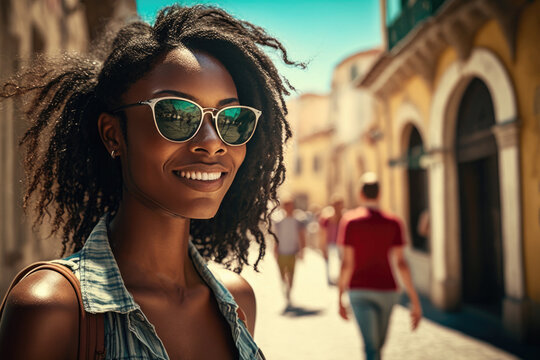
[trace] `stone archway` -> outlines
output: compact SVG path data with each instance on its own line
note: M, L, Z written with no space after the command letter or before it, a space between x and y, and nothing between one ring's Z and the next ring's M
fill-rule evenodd
M412 128L417 130L424 146L427 144L427 132L425 128L425 123L422 118L418 109L414 104L408 101L404 101L399 107L395 114L397 114L394 138L398 139L399 145L397 148L396 158L403 159L407 156ZM404 192L404 198L400 201L400 205L398 208L399 215L404 219L408 219L409 200ZM408 180L407 167L400 163L400 166L396 166L396 178ZM407 188L408 184L406 180L402 185L403 188Z
M417 225L419 214L414 208L411 203L411 190L419 185L413 178L413 184L411 184L411 175L419 175L417 174L412 174L408 166L400 166L396 168L396 177L404 182L400 185L404 190L401 195L399 211L399 214L405 223L410 237L409 241L411 246L407 247L406 255L410 265L415 285L420 293L429 295L431 291L431 254L418 248L415 243L414 234L418 227ZM417 107L409 101L405 101L400 106L397 112L396 133L395 138L399 139L399 152L398 157L403 158L409 158L411 150L411 137L415 132L413 142L417 143L419 141L423 144L424 150L427 142L427 133L424 121ZM426 182L425 170L422 170L424 179L422 179ZM427 182L426 184L424 191L427 191ZM425 207L429 204L424 203Z
M495 121L491 95L484 82L475 77L469 83L459 105L454 149L456 156L459 185L459 203L460 253L462 274L461 285L462 294L461 302L489 312L497 316L501 315L501 306L505 291L504 287L502 263L502 244L500 220L500 185L499 181L501 170L498 165L498 149L495 136L492 131Z
M455 154L453 148L458 107L466 87L474 76L485 82L493 100L495 124L492 129L496 139L499 164L499 168L504 169L500 174L502 241L504 261L504 284L505 298L503 302L503 315L506 326L516 329L523 313L524 279L522 252L519 155L518 132L517 123L518 115L514 89L506 70L495 54L485 48L476 48L466 62L455 62L444 72L434 93L430 116L430 127L428 143L430 154L429 180L430 186L430 206L432 213L432 301L442 308L449 309L459 306L461 299L461 285L457 173Z

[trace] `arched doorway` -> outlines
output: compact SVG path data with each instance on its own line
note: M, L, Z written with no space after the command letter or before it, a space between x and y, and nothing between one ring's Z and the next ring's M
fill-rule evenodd
M458 176L460 232L461 249L462 299L463 303L477 306L496 314L500 315L504 293L499 183L499 165L497 143L492 131L495 121L493 102L487 86L479 78L474 78L469 84L465 91L458 108L455 145Z
M429 221L428 204L428 188L427 171L420 166L420 160L425 153L424 146L420 133L416 127L412 126L409 138L407 153L407 165L408 187L409 200L408 203L409 225L412 245L414 249L426 252L429 252L429 246L427 230L429 224L424 221ZM421 218L423 224L419 227Z

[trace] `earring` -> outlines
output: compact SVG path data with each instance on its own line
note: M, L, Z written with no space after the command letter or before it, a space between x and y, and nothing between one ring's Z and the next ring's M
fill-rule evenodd
M111 156L114 160L116 156L115 153L116 150L112 150L111 155Z

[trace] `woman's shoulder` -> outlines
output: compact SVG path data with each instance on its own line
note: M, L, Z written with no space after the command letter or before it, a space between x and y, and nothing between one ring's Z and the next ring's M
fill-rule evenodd
M79 304L74 290L70 283L63 275L51 270L40 270L29 275L16 284L7 297L0 323L0 353L9 354L8 359L43 359L76 358L78 341L79 311Z
M255 294L249 282L240 275L229 270L220 268L216 270L218 276L227 289L232 295L240 308L245 314L249 332L253 334L256 316L256 303Z
M249 282L240 275L232 271L225 269L220 269L218 273L223 283L231 293L237 302L242 299L242 302L247 302L246 301L255 303L255 295L253 290Z
M9 295L6 302L6 306L29 307L63 309L65 308L78 311L79 304L74 290L70 282L62 275L56 271L47 269L43 269L32 273L24 278L14 286ZM75 316L79 313L74 312Z

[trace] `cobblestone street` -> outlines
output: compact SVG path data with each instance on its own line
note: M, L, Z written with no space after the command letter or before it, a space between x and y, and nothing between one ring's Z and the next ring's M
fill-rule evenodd
M269 360L292 359L328 360L355 359L362 359L362 343L354 320L344 321L337 315L337 288L327 286L323 258L312 249L307 249L303 260L298 263L292 295L292 309L285 312L285 301L282 294L277 265L270 250L258 273L246 268L242 274L253 286L257 298L258 310L255 338ZM493 346L439 325L426 319L422 320L419 328L414 333L410 331L408 312L403 306L396 306L393 313L387 341L383 353L384 359L516 359L516 357ZM334 267L334 274L338 270Z

